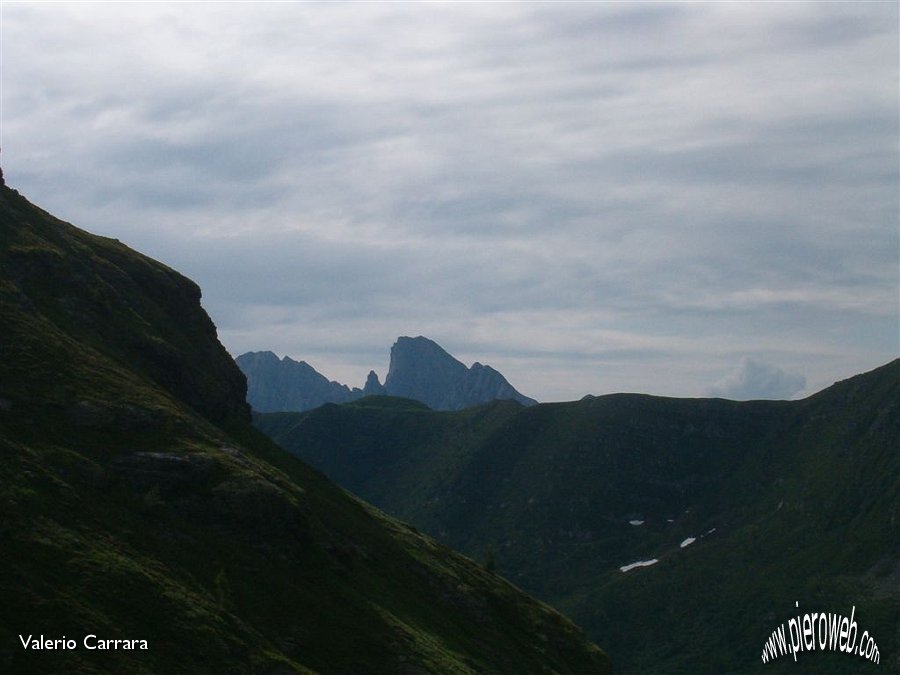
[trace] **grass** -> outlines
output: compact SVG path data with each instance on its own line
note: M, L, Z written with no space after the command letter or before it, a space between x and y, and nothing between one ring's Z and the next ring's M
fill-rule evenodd
M609 673L609 660L571 622L460 555L407 528L349 495L251 427L243 376L215 337L215 327L199 306L200 289L179 274L111 240L90 235L50 216L8 188L0 188L0 393L0 602L0 671L14 673L383 673L414 672ZM80 638L90 632L104 638L147 639L150 651L23 651L19 634Z
M884 653L900 654L900 595L881 579L896 579L900 528L896 516L900 502L900 360L796 402L761 401L747 402L620 395L526 408L498 403L454 413L381 407L326 406L309 412L256 415L256 426L354 493L478 560L491 557L498 571L575 619L595 641L608 648L620 673L665 672L756 672L763 641L795 603L832 612L858 606ZM838 657L816 661L816 672L846 672L847 662ZM657 557L659 564L621 574L620 565ZM678 544L689 536L698 540L683 550ZM895 656L887 668L900 669Z

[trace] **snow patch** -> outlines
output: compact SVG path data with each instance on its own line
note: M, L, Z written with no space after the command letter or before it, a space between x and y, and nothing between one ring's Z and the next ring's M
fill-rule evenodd
M650 560L638 561L625 566L621 566L620 569L621 572L627 572L635 568L642 567L650 566L656 564L658 561L658 559L652 559Z

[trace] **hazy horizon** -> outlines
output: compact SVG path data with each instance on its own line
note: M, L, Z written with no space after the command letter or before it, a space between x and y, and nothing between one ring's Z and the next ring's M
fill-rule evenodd
M683 398L723 398L735 400L766 399L798 399L815 394L841 380L871 371L890 363L886 362L841 377L814 390L807 390L803 377L745 357L735 370L705 392L696 396L684 395ZM383 367L373 366L365 371L362 378L347 381L336 378L305 358L268 349L256 349L231 355L236 358L244 354L259 352L273 352L279 360L288 359L297 362L304 362L330 381L345 385L352 389L363 389L370 371L375 372L383 385L389 369L390 346L387 350L388 356ZM482 359L461 359L451 352L452 356L470 368L476 362L489 366L493 365ZM561 399L537 399L539 403L575 401L588 395L597 395L592 392L586 392L577 398ZM535 397L519 388L508 374L500 372L523 396ZM602 394L632 393L641 394L649 393L644 391L623 389L619 391L606 391ZM779 396L777 392L796 391L793 395ZM760 396L744 392L771 392Z

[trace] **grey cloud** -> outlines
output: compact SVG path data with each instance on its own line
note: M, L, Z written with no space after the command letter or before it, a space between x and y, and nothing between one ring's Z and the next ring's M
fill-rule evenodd
M898 17L898 9L896 4L886 4L880 7L867 6L851 9L840 4L834 7L834 11L782 22L775 27L784 47L810 47L817 48L842 46L878 35L891 34L892 30L890 26L891 17L896 24Z
M753 352L802 366L816 385L890 359L896 352L898 125L897 7L887 4L411 4L203 4L146 6L140 13L125 5L12 5L4 8L4 169L8 182L51 211L77 224L126 241L197 278L229 349L273 348L300 358L314 354L331 366L381 353L398 334L425 334L501 366L504 356L537 384L523 389L540 398L639 388L670 394L701 393L736 354Z
M860 157L853 165L856 171L849 171L848 157L840 156L823 159L808 155L804 150L810 146L795 142L791 145L775 142L763 136L736 143L720 144L681 150L669 150L641 148L601 158L599 169L617 173L621 178L664 182L674 187L683 184L702 184L716 186L727 184L746 186L768 183L776 185L789 184L800 188L828 184L838 185L843 189L858 183L871 183L872 179L881 179L893 170L890 153L882 151L875 157ZM866 133L870 142L896 130L896 125L892 124L881 133ZM863 119L855 121L855 128L865 128L867 122Z
M802 375L786 372L778 367L749 358L743 358L737 370L709 389L709 395L738 400L763 399L788 399L804 389L807 380Z

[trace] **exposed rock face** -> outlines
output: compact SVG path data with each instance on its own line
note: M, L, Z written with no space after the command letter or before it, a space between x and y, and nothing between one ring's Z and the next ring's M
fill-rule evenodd
M391 349L391 363L384 387L388 395L418 400L437 410L457 410L498 399L511 399L526 405L533 405L537 401L518 393L498 371L476 362L470 369L453 357L432 340L421 336L415 338L400 337Z
M381 384L377 375L374 371L370 371L363 389L361 393L365 396L376 395L385 395L385 390L383 385Z
M352 390L345 385L329 380L304 361L297 362L286 356L281 360L271 351L247 352L236 359L236 363L246 375L248 384L247 400L254 410L261 412L300 411L314 408L326 403L344 403L361 397L363 393L359 389Z
M298 362L286 357L279 359L272 351L249 352L237 357L236 363L245 374L248 382L247 400L257 412L305 411L329 403L341 404L367 396L393 396L417 400L436 410L457 410L497 400L514 400L525 405L534 405L536 401L519 393L497 370L477 362L469 369L430 339L420 336L415 338L401 336L392 347L389 372L383 385L374 371L370 371L363 389L354 388L329 380L303 361Z

